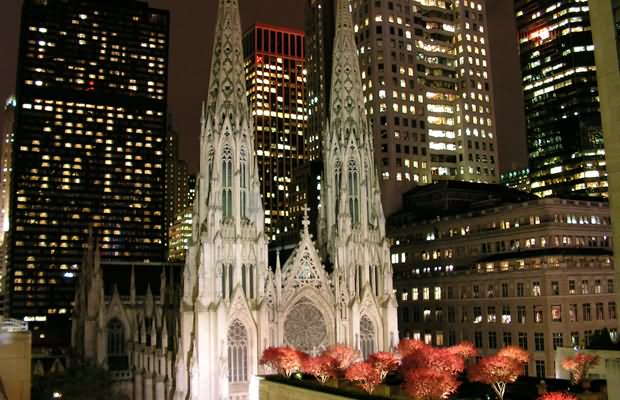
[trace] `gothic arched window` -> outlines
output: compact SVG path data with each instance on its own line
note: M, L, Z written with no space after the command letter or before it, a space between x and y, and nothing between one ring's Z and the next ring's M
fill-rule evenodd
M240 154L240 214L241 218L247 217L248 201L248 184L247 161L247 154L245 148L242 148Z
M125 341L125 335L124 328L120 320L115 318L110 320L107 326L107 358L108 368L111 370L124 370L128 369L128 359Z
M117 356L126 354L125 348L124 331L122 323L116 318L111 320L108 324L107 331L107 352L108 356Z
M231 324L228 330L228 372L229 382L234 383L243 382L247 382L248 378L248 335L247 330L241 321L236 318Z
M375 346L375 332L374 325L368 317L364 315L360 321L360 347L362 354L363 358L365 359L371 354L375 352L374 348Z
M348 167L348 184L349 206L349 210L351 215L351 219L353 224L358 224L360 221L360 199L359 201L360 193L359 176L359 172L357 164L354 160L350 160Z
M223 153L222 158L222 200L223 214L224 218L232 217L233 175L233 165L232 152L230 147L226 146Z
M341 179L342 169L341 162L338 160L335 165L335 208L336 218L338 217L340 204Z

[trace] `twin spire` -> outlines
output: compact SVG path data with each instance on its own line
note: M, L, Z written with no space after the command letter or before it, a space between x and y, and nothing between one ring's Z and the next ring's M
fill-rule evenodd
M242 34L238 0L219 0L214 42L213 47L208 96L206 114L213 116L223 113L229 113L234 111L243 115L248 115L248 107L246 95L245 81L244 60L242 45Z

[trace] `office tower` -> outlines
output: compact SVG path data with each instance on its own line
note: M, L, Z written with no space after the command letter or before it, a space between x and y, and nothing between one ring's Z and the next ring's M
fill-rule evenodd
M14 146L9 259L10 315L36 323L47 322L45 329L65 329L74 295L74 278L82 258L82 249L90 227L97 238L103 260L152 262L163 261L165 256L164 198L168 39L169 15L167 11L157 10L140 1L48 0L26 0L23 4L17 82L16 126ZM52 335L39 334L35 339L64 341L68 337L64 332Z
M292 228L289 209L293 193L292 181L293 171L304 163L304 137L307 121L305 102L304 36L303 32L287 28L256 24L244 34L243 42L248 100L254 121L255 145L258 163L262 199L265 210L265 220L266 232L274 244Z
M4 304L6 297L6 289L5 285L7 261L7 234L9 227L10 195L11 191L12 153L14 134L14 118L16 102L15 97L11 96L7 101L4 109L3 122L0 132L0 316L4 315Z
M192 235L192 220L193 207L189 206L182 210L177 214L176 219L170 226L168 230L168 256L167 258L169 262L184 262L187 251L188 250Z
M620 157L620 138L617 134L620 130L620 98L618 94L620 90L620 2L613 0L597 0L590 3L590 12L592 24L592 31L595 47L595 55L598 81L606 83L599 88L602 125L604 138L609 184L609 201L612 218L617 222L620 217ZM620 223L615 222L612 226L615 237L620 237ZM615 272L616 282L620 282L620 267L617 260L615 266ZM620 254L620 241L613 241L613 249L615 254ZM617 294L619 303L620 301L620 294Z
M556 376L555 349L561 347L584 348L596 330L608 329L613 340L617 339L618 328L611 233L611 220L607 202L549 198L516 202L518 196L501 203L494 202L485 207L483 202L433 218L434 213L420 214L416 201L411 201L406 211L391 219L389 233L397 242L391 249L398 300L400 335L426 341L439 346L452 345L463 340L471 341L484 354L490 354L507 345L517 345L532 354L525 374L544 378ZM482 196L489 188L469 188L473 198ZM460 195L466 200L466 188L461 188Z
M185 209L188 201L188 167L186 162L179 157L179 136L171 122L171 116L168 114L168 126L166 146L166 230L176 222L177 215Z
M352 5L366 107L373 129L376 162L381 175L383 202L386 216L400 209L401 194L418 184L426 184L440 180L458 180L497 184L499 180L491 71L489 63L489 48L486 27L486 11L484 2L452 0L432 2L413 0L375 0L367 2L353 1Z
M599 108L597 80L589 11L589 2L580 0L517 0L515 4L524 96L531 185L532 192L540 196L607 196L607 176L604 158L605 154Z
M528 167L512 170L511 170L501 174L500 179L502 184L508 187L520 190L522 191L529 192L531 187L530 178L530 172Z
M188 192L187 197L187 201L186 205L190 207L193 207L194 202L196 195L196 188L197 178L196 174L188 174L187 179L187 190Z

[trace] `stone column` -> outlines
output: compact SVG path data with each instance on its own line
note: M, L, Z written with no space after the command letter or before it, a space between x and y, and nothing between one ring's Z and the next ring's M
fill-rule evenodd
M133 400L144 400L143 391L143 374L142 370L135 369L134 374L134 396Z
M145 372L144 377L144 395L143 400L154 400L153 385L153 377L152 373L148 372Z
M155 396L154 400L166 400L166 395L165 378L160 376L157 376L154 378L155 382Z

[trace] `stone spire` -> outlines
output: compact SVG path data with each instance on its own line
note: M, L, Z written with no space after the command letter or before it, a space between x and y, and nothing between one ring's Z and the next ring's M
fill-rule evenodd
M207 113L213 116L221 117L216 111L224 111L247 115L248 107L245 90L245 80L244 63L242 47L242 34L239 10L238 0L219 0L216 26L212 57L207 105Z
M377 229L381 238L385 235L385 220L381 204L379 183L374 163L374 152L372 131L366 115L358 56L354 36L352 17L349 8L349 0L337 0L336 11L336 32L334 38L330 121L323 135L324 182L321 199L324 204L320 211L319 243L323 255L332 259L336 251L334 247L338 239L346 241L355 228L360 232L359 238L368 237L370 231Z

